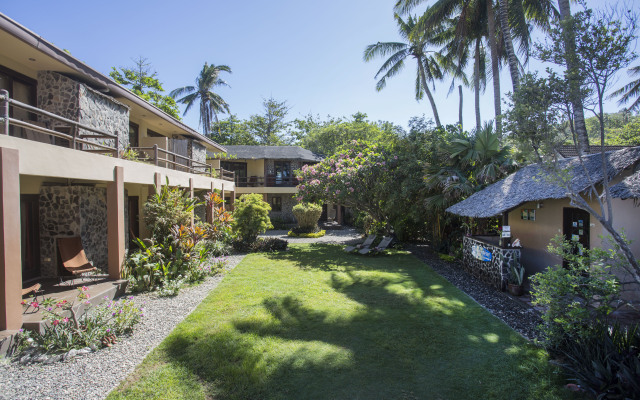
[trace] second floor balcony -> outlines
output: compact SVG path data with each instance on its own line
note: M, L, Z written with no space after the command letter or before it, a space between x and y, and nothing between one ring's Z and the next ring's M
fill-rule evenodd
M269 175L263 176L240 176L236 175L235 179L235 183L237 187L296 187L299 183L298 179L294 177L290 176Z

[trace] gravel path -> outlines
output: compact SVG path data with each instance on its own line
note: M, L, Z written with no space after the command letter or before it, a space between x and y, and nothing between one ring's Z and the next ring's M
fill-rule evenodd
M539 332L537 327L542 321L537 311L528 305L504 292L500 292L464 271L441 259L431 251L428 245L420 244L407 247L413 254L431 267L439 274L468 295L479 304L523 336L529 340L540 339Z
M128 376L150 351L160 343L173 329L180 322L197 307L210 291L216 287L222 279L222 275L209 278L199 285L183 289L174 297L159 297L154 294L147 294L134 295L136 303L144 306L144 317L131 336L122 338L114 347L105 349L70 360L46 365L36 364L25 366L5 360L0 367L0 399L35 399L39 400L52 399L102 399L124 379ZM228 270L234 268L242 259L244 255L229 256Z

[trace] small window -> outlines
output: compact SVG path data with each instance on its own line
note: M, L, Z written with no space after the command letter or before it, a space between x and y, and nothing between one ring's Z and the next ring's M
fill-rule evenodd
M278 212L282 211L282 198L279 196L275 197L272 197L271 200L271 205L272 211L274 211Z

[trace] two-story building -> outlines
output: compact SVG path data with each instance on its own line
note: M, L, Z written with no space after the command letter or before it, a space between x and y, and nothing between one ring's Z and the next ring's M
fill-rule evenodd
M226 145L228 159L211 158L210 162L214 168L221 168L235 173L236 196L248 193L258 193L264 195L264 200L271 205L270 218L279 218L286 222L296 222L291 209L299 202L295 199L298 182L295 176L294 172L306 164L314 164L322 160L321 156L310 151L297 146L266 146ZM213 158L216 154L210 154ZM230 197L227 201L233 201Z
M57 238L80 236L87 256L93 265L115 279L119 278L129 238L147 236L141 213L144 202L162 184L178 185L193 193L216 190L233 193L235 185L232 180L219 179L206 160L207 151L220 152L226 149L142 99L104 75L0 13L0 331L20 329L22 322L21 289L35 282L58 277L61 271L57 247Z

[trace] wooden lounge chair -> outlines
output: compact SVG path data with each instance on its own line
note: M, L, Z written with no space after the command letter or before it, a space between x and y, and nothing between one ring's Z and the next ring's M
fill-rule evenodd
M375 253L382 252L387 248L394 238L390 237L383 237L383 238L379 244L375 247L370 247L364 248L358 251L359 253L364 255L373 252Z
M61 272L63 276L70 276L74 278L86 272L97 270L88 260L84 251L80 237L71 237L69 238L58 238L57 241L61 264L63 268Z
M34 296L34 298L37 302L37 295L41 288L41 284L39 283L37 283L27 288L23 288L22 291L22 296L24 296L32 292L33 292Z
M346 252L351 252L359 248L368 248L374 241L376 237L376 234L372 234L367 237L367 239L360 245L352 246L348 246L344 248L345 253Z

